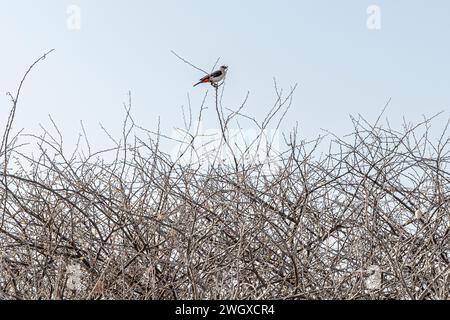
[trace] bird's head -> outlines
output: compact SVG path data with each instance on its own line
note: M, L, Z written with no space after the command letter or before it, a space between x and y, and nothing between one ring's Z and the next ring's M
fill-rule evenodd
M220 67L221 70L226 71L228 68L229 67L224 65Z

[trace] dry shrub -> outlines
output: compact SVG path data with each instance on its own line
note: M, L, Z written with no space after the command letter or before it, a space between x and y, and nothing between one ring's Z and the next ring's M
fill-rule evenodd
M10 95L12 107L2 142L1 157L0 297L4 299L449 299L449 244L450 208L449 139L446 128L437 142L429 139L430 118L414 126L406 125L399 132L378 120L371 124L361 117L352 118L354 133L342 138L331 135L329 151L323 154L316 151L325 143L323 138L312 141L300 140L295 129L285 136L282 151L270 149L270 139L261 139L270 124L278 129L292 101L293 88L285 95L276 87L276 103L261 123L242 113L245 102L236 111L222 107L220 88L215 90L215 105L221 133L206 165L197 161L199 156L194 144L199 135L191 121L185 121L188 143L183 144L178 159L163 152L160 146L166 135L141 128L134 123L128 103L122 138L114 139L115 147L101 151L92 151L86 139L87 149L65 155L57 126L39 136L28 136L39 145L39 154L22 153L18 135L10 136L20 90L16 96ZM237 148L230 137L230 124L246 120L260 133L243 148ZM270 151L269 161L254 161L253 155L262 148ZM223 153L230 161L219 161ZM191 162L181 161L187 154ZM197 118L201 120L204 103Z

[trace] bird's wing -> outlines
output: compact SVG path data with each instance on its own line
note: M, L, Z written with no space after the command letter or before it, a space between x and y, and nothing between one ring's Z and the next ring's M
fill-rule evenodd
M199 80L200 82L200 83L204 81L211 79L209 78L214 78L219 77L223 74L222 71L218 70L219 71L216 71L210 74L205 76Z
M218 77L222 75L222 71L221 70L217 70L219 71L216 71L210 74L210 77L214 77L212 78Z

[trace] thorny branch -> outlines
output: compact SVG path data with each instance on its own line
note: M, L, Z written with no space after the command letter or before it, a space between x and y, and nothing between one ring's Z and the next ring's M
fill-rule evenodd
M64 154L62 146L63 138L54 122L52 130L43 129L43 135L21 135L9 141L5 131L1 160L4 169L9 159L14 160L14 169L2 170L0 246L0 298L7 299L449 299L450 209L449 138L446 126L437 141L431 138L430 129L434 118L426 118L415 126L407 123L398 131L378 118L374 124L359 116L352 119L353 132L343 138L330 134L312 141L301 140L296 129L285 135L284 147L272 154L264 130L272 124L278 128L292 102L293 88L285 94L275 83L276 101L261 122L244 112L247 97L238 108L223 108L221 103L214 103L222 123L221 137L208 137L216 146L205 159L197 143L201 136L198 126L192 125L194 118L190 104L184 131L188 142L176 141L157 130L153 131L141 127L133 120L131 93L125 108L125 120L120 138L105 131L113 146L97 150L89 143L85 129L74 154ZM258 133L243 145L236 147L230 127L252 126ZM163 141L183 144L179 156L174 158L163 151ZM27 138L38 145L38 154L29 154L21 149L19 140ZM208 102L206 93L196 118L199 123ZM266 154L265 158L255 161L255 154ZM224 150L230 161L220 161ZM19 93L12 100L14 109L19 97ZM328 151L323 153L325 141L329 141ZM83 140L88 152L83 153ZM6 129L11 130L12 119Z

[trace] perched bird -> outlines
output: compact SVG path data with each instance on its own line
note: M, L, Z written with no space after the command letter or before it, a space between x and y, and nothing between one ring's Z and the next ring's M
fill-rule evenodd
M423 213L422 213L420 209L417 209L415 212L415 216L416 220L422 220Z
M221 66L219 70L215 71L212 73L207 75L200 79L199 83L194 84L194 87L200 84L205 83L210 83L215 87L217 87L219 82L223 80L225 78L227 71L228 67L226 66Z

